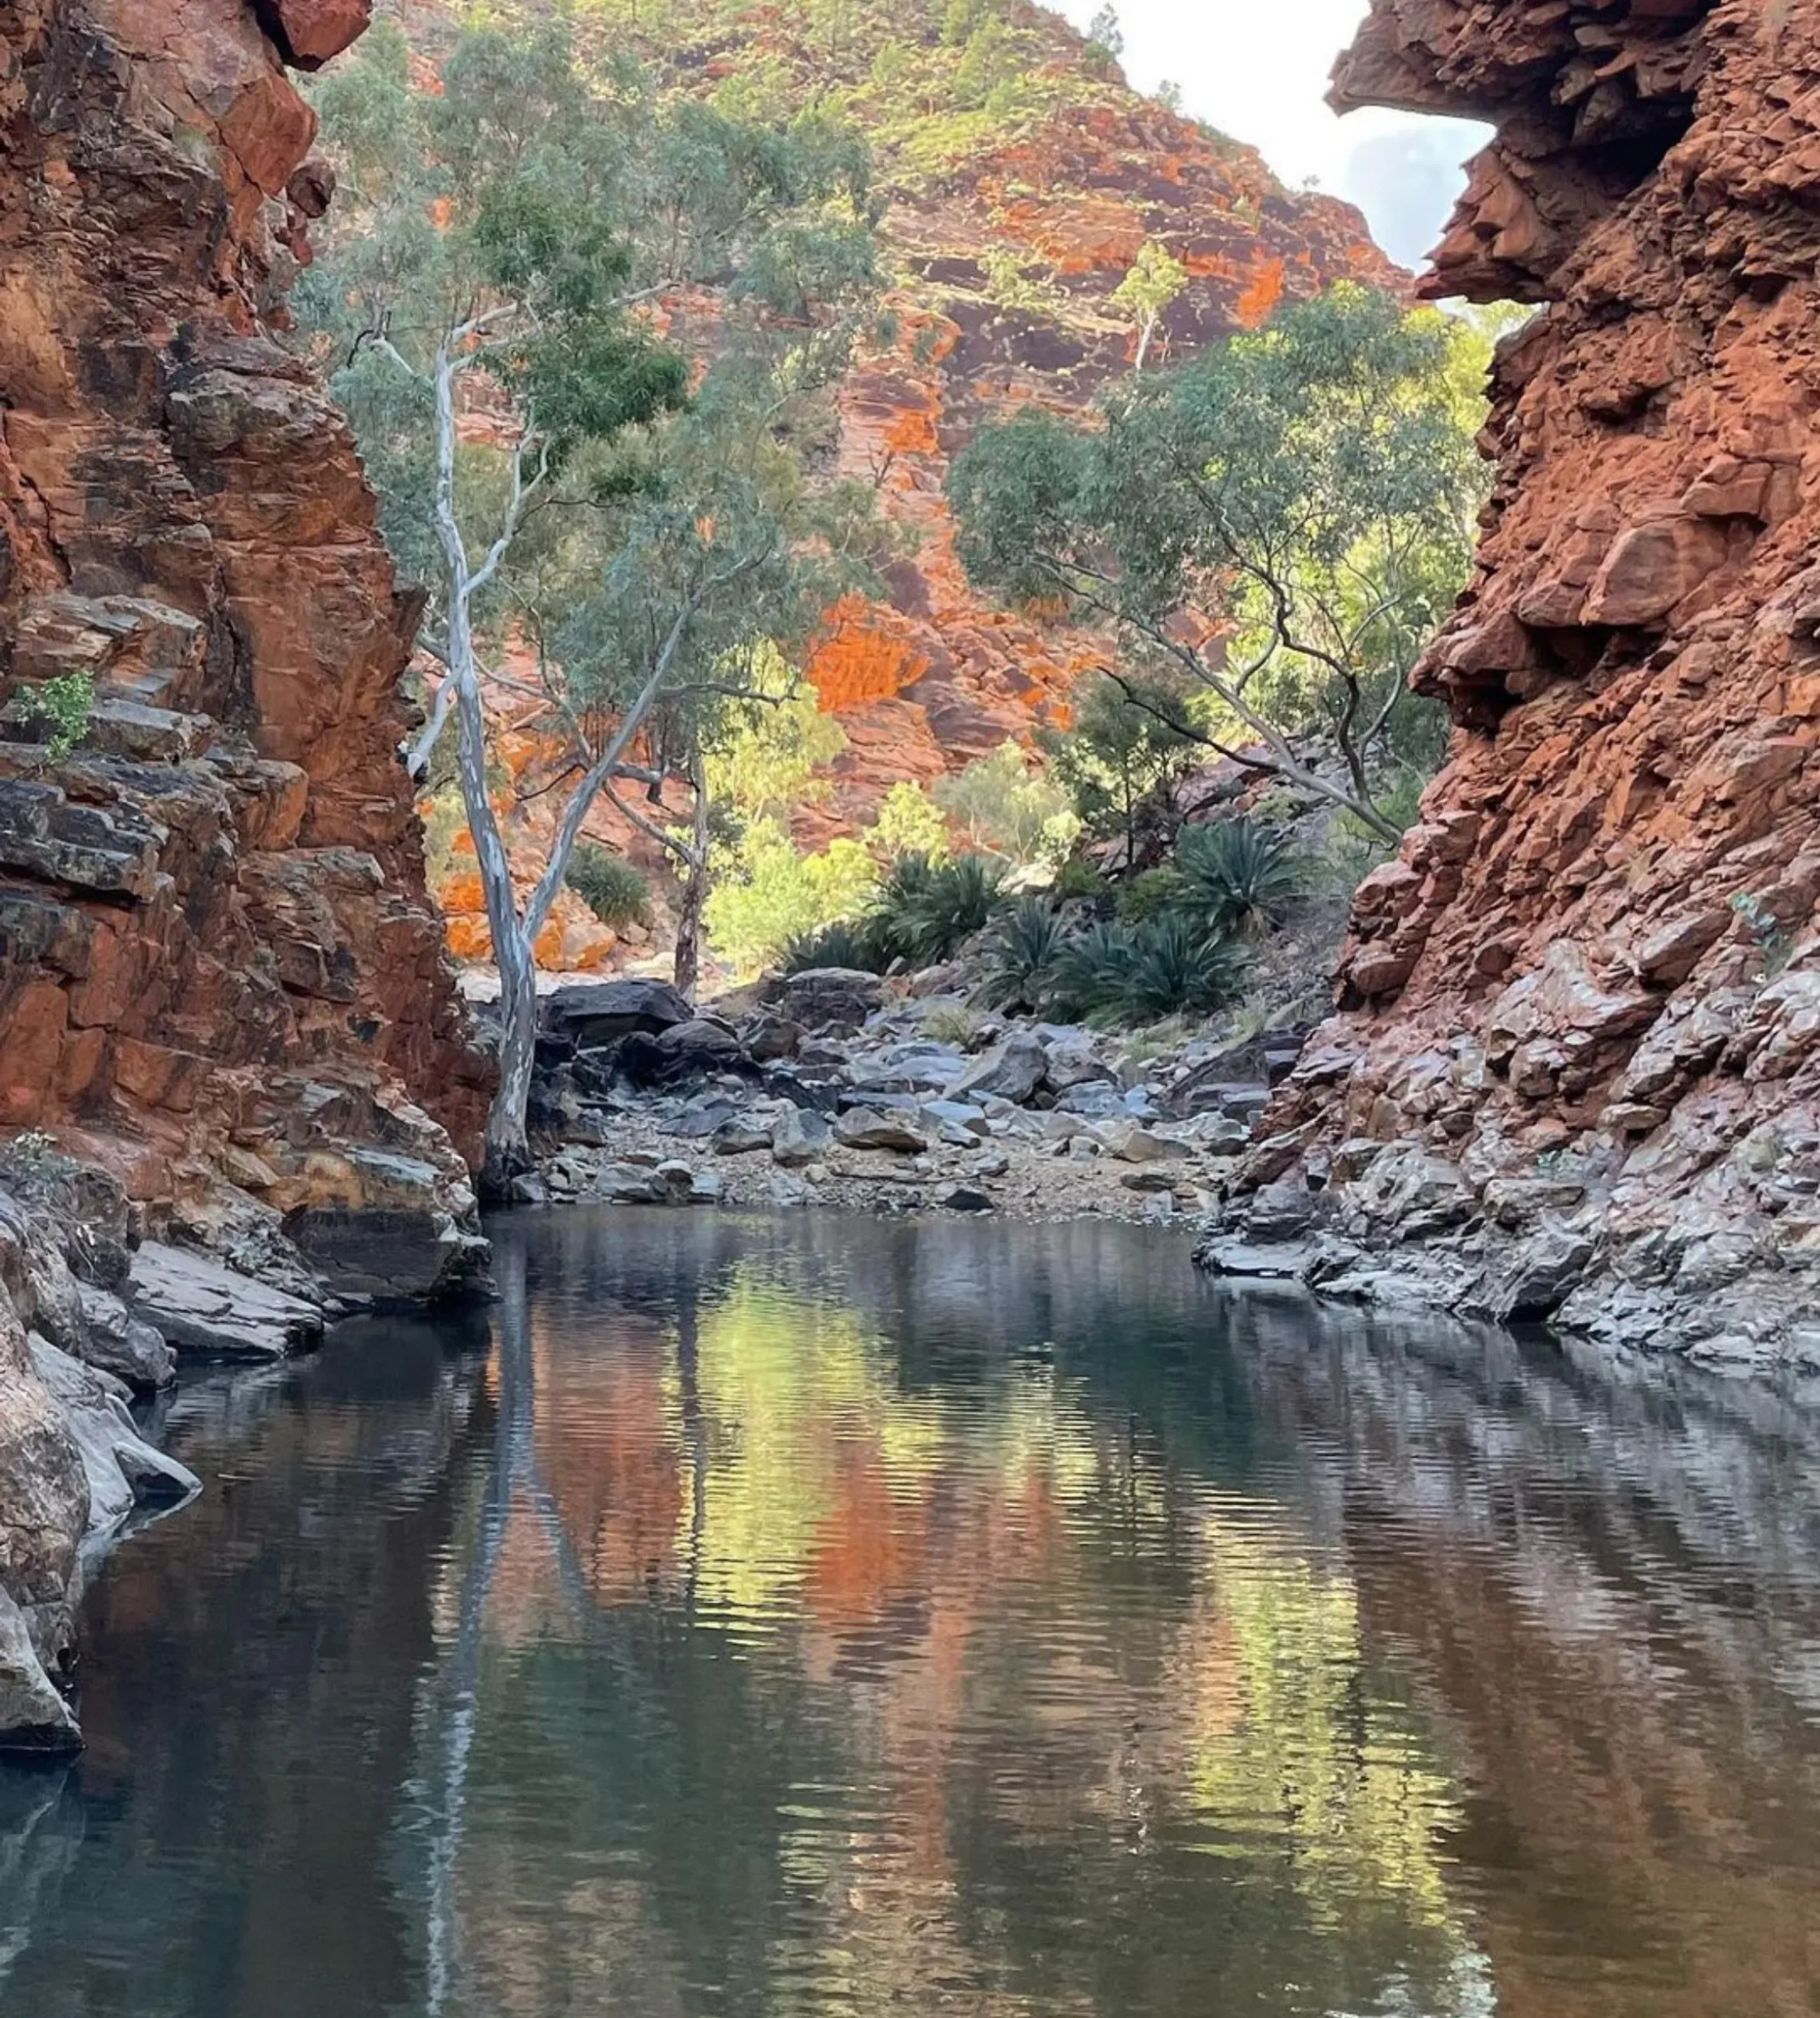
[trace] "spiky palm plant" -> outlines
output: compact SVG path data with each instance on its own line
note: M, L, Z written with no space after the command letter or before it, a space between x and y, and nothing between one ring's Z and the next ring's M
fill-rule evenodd
M1189 918L1176 913L1152 920L1131 934L1130 959L1113 1005L1122 1020L1135 1023L1153 1022L1178 1012L1209 1011L1238 992L1245 966L1242 949L1234 941L1208 933Z
M934 866L921 888L912 891L894 921L906 957L920 965L932 965L950 959L965 941L988 925L998 903L1005 866L976 854L965 854Z
M1051 970L1066 941L1066 929L1059 914L1044 897L1033 894L1022 896L997 920L986 946L989 965L981 996L991 1007L1038 1010L1044 999Z
M1180 885L1177 907L1204 922L1211 934L1258 933L1278 920L1305 886L1304 869L1287 836L1245 817L1189 828L1178 844L1175 867Z
M1133 957L1131 933L1122 925L1109 922L1096 922L1070 936L1054 957L1049 977L1048 1005L1054 1013L1072 1021L1102 1020L1117 1003Z
M787 944L780 964L783 974L792 974L824 968L844 968L869 972L884 971L879 948L869 921L836 921L813 932L798 935Z

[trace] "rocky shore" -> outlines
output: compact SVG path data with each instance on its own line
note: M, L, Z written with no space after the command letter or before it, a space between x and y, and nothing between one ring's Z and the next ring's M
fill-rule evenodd
M1300 1036L1294 1029L1223 1044L1206 1037L1168 1047L1079 1027L980 1014L940 970L899 982L832 968L773 979L760 993L695 1011L664 983L634 979L573 985L545 998L532 1123L545 1150L538 1171L519 1182L522 1203L599 1201L789 1208L820 1204L896 1212L928 1209L1049 1219L1092 1214L1154 1219L1211 1213L1269 1095L1269 1079L1293 1064Z
M1499 462L1471 584L1415 674L1453 715L1453 743L1398 855L1359 888L1331 1019L1316 1033L1240 1171L1241 1198L1205 1251L1213 1266L1290 1271L1324 1290L1550 1320L1596 1339L1759 1372L1815 1362L1820 1344L1820 581L1814 330L1820 322L1820 9L1737 0L1666 0L1645 8L1378 0L1337 76L1337 103L1395 105L1495 121L1424 292L1539 305L1498 349L1487 442Z
M312 1345L340 1308L292 1254L285 1289L255 1279L197 1249L143 1238L132 1203L112 1178L28 1137L9 1145L0 1166L0 1753L47 1754L76 1749L81 1737L70 1694L74 1674L74 1614L85 1578L114 1541L136 1523L178 1506L201 1489L201 1481L140 1435L131 1409L174 1381L181 1365L218 1361L267 1363Z

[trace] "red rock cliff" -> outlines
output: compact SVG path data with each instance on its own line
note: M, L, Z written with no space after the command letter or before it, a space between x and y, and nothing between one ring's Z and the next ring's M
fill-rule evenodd
M396 694L415 612L396 592L349 433L311 378L270 337L324 184L303 163L314 125L281 63L317 64L360 32L365 0L19 0L0 11L0 1126L51 1127L112 1164L153 1219L270 1224L265 1208L289 1214L307 1248L326 1208L354 1207L435 1219L459 1204L486 1074L468 1048L423 884L419 833L394 747L407 726ZM60 761L43 748L43 683L87 676L95 697L82 742Z
M1428 291L1548 304L1500 353L1490 436L1499 469L1475 579L1416 677L1452 708L1454 747L1399 856L1359 891L1338 1006L1275 1111L1278 1135L1252 1162L1253 1232L1292 1227L1306 1209L1279 1180L1332 1178L1319 1201L1329 1237L1301 1265L1343 1288L1541 1313L1607 1336L1750 1363L1820 1353L1820 832L1819 459L1811 429L1820 392L1820 6L1812 0L1560 0L1543 7L1485 0L1379 0L1337 78L1337 99L1475 114L1498 123L1440 249ZM1390 1266L1362 1257L1405 1242Z

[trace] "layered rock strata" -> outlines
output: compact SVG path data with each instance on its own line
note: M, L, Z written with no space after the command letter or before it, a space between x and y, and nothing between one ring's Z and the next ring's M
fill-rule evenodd
M1564 0L1545 7L1379 0L1337 77L1336 99L1482 116L1498 125L1439 251L1427 292L1545 304L1499 352L1487 441L1499 467L1474 579L1416 676L1458 724L1450 759L1397 858L1360 888L1331 1020L1275 1104L1233 1223L1208 1258L1241 1267L1230 1233L1274 1240L1280 1265L1336 1289L1524 1316L1751 1366L1820 1355L1820 452L1814 446L1820 199L1820 5L1737 0Z
M366 0L19 0L0 8L0 1742L60 1748L76 1736L58 1688L82 1563L146 1502L181 1496L195 1484L134 1432L126 1398L169 1376L171 1346L270 1355L320 1327L326 1286L363 1294L427 1295L463 1280L478 1252L463 1151L476 1134L488 1077L455 1001L396 745L408 726L396 694L417 612L396 590L349 433L308 372L277 342L285 295L333 182L307 158L314 121L282 67L324 61L365 25ZM283 1286L270 1290L199 1258L200 1242Z
M274 1221L334 1275L348 1213L384 1213L406 1243L396 1283L357 1258L348 1287L425 1290L464 1257L465 1168L486 1077L467 1038L424 887L419 833L395 748L408 726L396 691L415 627L415 603L396 589L349 432L313 378L272 336L327 183L307 160L314 121L280 61L319 62L358 33L367 9L340 0L196 0L152 9L125 0L24 0L0 14L0 1126L47 1129L116 1171L154 1228L185 1232Z

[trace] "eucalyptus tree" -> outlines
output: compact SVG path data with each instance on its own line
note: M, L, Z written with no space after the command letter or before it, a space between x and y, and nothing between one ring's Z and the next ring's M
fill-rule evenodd
M631 756L659 703L717 690L730 639L774 620L795 560L790 533L732 455L698 456L679 484L663 437L687 421L699 359L659 329L672 301L698 302L711 287L722 306L702 341L726 347L768 318L802 322L794 348L811 355L839 347L847 326L821 300L830 291L858 297L871 285L872 209L864 148L836 123L812 113L783 132L722 117L705 105L661 102L631 67L588 68L560 21L471 29L456 41L433 86L415 80L401 38L382 30L318 90L324 140L341 171L344 198L300 300L311 337L333 351L333 388L351 416L381 501L382 527L400 568L429 589L420 644L442 669L424 730L404 754L419 776L452 715L457 728L457 776L482 884L501 986L501 1081L487 1122L486 1178L496 1186L527 1164L527 1110L537 1023L534 949L590 809L611 780L652 773ZM535 642L551 720L571 733L571 758L553 841L521 895L492 793L481 653L514 631Z
M1413 701L1406 682L1424 642L1465 579L1486 472L1474 443L1479 415L1461 390L1460 351L1483 339L1435 311L1409 311L1379 294L1345 283L1171 371L1132 378L1113 389L1091 424L1077 425L1032 410L981 436L957 459L950 478L964 562L975 580L1027 599L1061 598L1074 614L1115 624L1129 646L1132 664L1106 676L1171 733L1288 780L1353 814L1375 833L1394 842L1398 830L1378 800L1375 779ZM1324 732L1345 766L1340 780L1305 761L1293 739L1315 728Z

